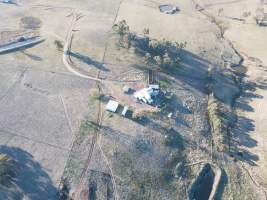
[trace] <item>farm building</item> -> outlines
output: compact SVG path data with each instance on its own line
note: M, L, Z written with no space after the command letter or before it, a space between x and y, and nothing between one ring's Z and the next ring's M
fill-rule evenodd
M134 97L138 100L148 104L152 104L153 102L153 98L155 98L159 93L159 86L157 85L149 85L149 87L148 88L144 88L134 93Z
M106 106L106 110L111 111L109 112L114 112L114 114L117 110L119 106L119 103L115 101L111 100L110 100Z

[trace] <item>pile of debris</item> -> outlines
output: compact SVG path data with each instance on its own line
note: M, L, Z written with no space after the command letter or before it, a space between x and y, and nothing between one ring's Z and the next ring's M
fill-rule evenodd
M167 14L174 14L179 11L180 11L179 7L174 5L168 4L164 4L166 5L160 5L159 8L160 12Z

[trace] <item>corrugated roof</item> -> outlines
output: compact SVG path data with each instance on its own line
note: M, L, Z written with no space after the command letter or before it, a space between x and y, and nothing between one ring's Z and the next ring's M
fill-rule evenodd
M116 111L119 105L119 103L115 101L111 100L110 100L106 106L106 110L113 112L117 112Z

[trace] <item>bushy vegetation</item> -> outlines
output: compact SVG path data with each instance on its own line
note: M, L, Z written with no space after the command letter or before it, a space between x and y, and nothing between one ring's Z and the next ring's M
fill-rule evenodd
M63 46L64 48L63 43L63 42L59 40L55 40L54 43L56 46L58 51L63 51Z
M18 167L16 166L16 162L9 156L4 154L0 154L0 184L3 185L7 185L11 183L13 179L14 178L15 178L18 173Z
M215 146L216 146L218 151L223 151L225 150L225 146L227 139L226 129L225 124L224 124L222 119L219 114L219 103L215 101L211 101L208 105L208 114L209 120L211 127L213 135L213 142Z
M161 79L163 80L159 80L159 85L162 90L168 90L169 86L170 88L171 82L167 79Z
M130 29L125 20L120 21L117 25L116 23L113 27L113 29L119 36L119 43L118 41L119 46L127 48L130 48L132 37L134 37L134 33L133 35L130 31Z
M239 80L234 73L226 70L219 71L217 70L211 70L209 73L211 82L210 83L210 96L208 104L208 116L212 131L213 135L213 143L215 146L217 151L223 151L230 150L230 143L231 137L229 129L234 126L237 117L234 111L233 107L236 100L239 96L241 91L239 87Z
M135 48L135 52L140 55L145 57L145 60L148 65L155 65L160 67L177 66L180 61L180 53L182 49L186 47L186 42L182 43L175 42L169 41L165 39L159 40L150 38L149 34L150 32L148 28L144 28L143 35L138 35L135 33L131 32L130 28L126 21L123 20L115 24L113 28L115 32L119 35L119 39L118 44L120 47L129 48L133 46Z
M163 39L163 40L150 39L149 38L148 43L146 50L145 59L146 57L146 63L150 65L157 65L163 67L172 66L176 66L179 64L180 60L180 50L186 47L186 43L182 43L174 42Z

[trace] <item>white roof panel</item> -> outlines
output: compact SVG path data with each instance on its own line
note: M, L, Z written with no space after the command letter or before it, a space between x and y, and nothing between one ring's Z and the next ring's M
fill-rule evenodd
M106 106L106 110L113 112L117 112L116 111L119 105L119 103L115 101L111 100L110 100Z

